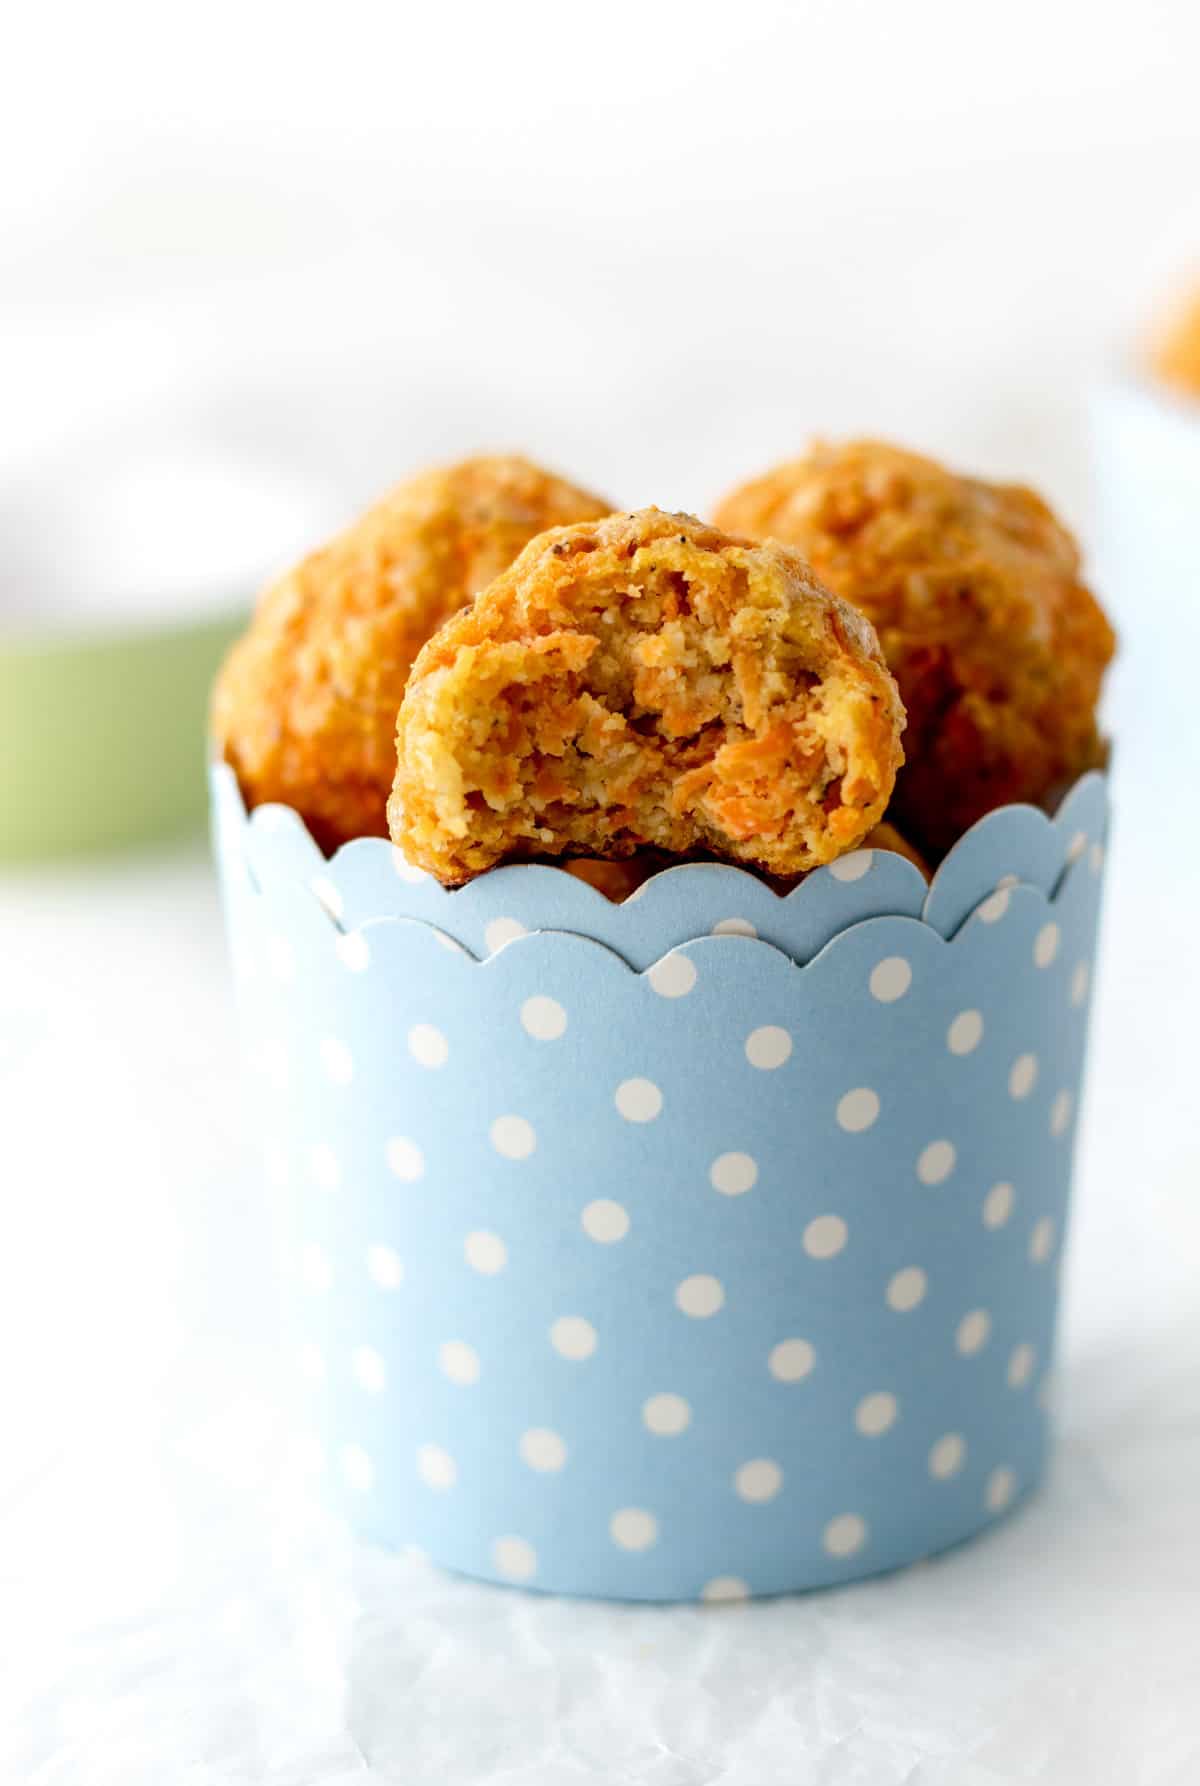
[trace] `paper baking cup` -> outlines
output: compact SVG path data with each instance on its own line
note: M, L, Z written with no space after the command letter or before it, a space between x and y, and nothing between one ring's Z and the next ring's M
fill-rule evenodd
M214 826L254 1091L274 1180L289 1187L297 1365L308 1379L331 1492L361 1535L478 1576L559 1592L648 1600L742 1597L824 1585L903 1565L971 1536L1036 1482L1047 1442L1042 1387L1051 1356L1104 851L1105 787L1096 775L1078 784L1053 823L1029 807L997 812L962 839L930 888L900 859L865 850L813 876L784 900L737 868L675 868L618 908L555 869L509 868L445 893L371 839L324 860L294 813L274 806L246 816L230 773L214 770Z

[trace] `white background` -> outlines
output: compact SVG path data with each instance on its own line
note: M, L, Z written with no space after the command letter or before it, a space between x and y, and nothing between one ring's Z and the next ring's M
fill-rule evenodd
M0 569L0 610L170 590L182 601L246 593L247 577L414 464L481 445L520 446L622 501L705 508L726 485L822 431L882 431L980 470L1039 482L1093 542L1107 533L1088 475L1086 400L1200 247L1200 16L1193 5L741 4L718 6L44 5L7 35L0 86L0 501L57 515L42 571ZM359 1557L276 1488L285 1416L273 1385L264 1217L240 1107L215 905L199 847L0 879L0 1776L54 1786L473 1782L928 1786L1176 1786L1200 1776L1200 1360L1194 1012L1195 739L1160 719L1186 696L1190 659L1172 641L1200 598L1200 566L1191 585L1145 587L1126 571L1105 589L1127 639L1113 713L1121 743L1118 821L1065 1329L1061 1452L1046 1495L989 1542L905 1577L834 1596L726 1613L579 1608L447 1582L413 1564ZM94 550L70 519L86 489L127 452L182 469L169 496ZM289 478L294 504L245 506L189 471L207 454L244 468L246 489Z

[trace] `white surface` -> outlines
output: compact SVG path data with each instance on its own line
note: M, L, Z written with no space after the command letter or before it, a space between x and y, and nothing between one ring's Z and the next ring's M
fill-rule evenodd
M214 1L193 21L146 0L27 9L7 33L0 141L0 478L103 459L114 439L227 443L230 465L266 455L330 499L313 532L417 461L481 446L518 444L624 501L697 506L817 430L889 432L981 470L1039 481L1078 523L1088 511L1081 406L1112 341L1198 248L1200 14L1190 0L1115 7L1023 0L982 13L948 0L668 6L354 7ZM1187 662L1135 647L1117 681L1125 754L1067 1297L1060 1448L1046 1493L986 1541L907 1575L823 1597L744 1608L663 1610L576 1606L444 1579L415 1563L357 1555L277 1487L288 1425L273 1379L265 1212L241 1116L214 898L199 853L0 881L0 1778L35 1786L575 1786L1026 1786L1193 1786L1200 1773L1200 1153L1196 1120L1196 741ZM1165 624L1175 593L1123 578L1108 591L1127 634ZM229 544L197 490L173 525L175 568ZM163 556L161 515L123 563L133 588ZM1187 726L1163 723L1186 690Z

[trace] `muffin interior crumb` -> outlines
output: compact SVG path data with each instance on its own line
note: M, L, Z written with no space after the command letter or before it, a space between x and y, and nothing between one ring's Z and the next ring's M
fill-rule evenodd
M440 874L449 866L441 837L471 873L503 857L579 853L621 858L646 845L674 852L699 847L795 872L832 857L868 830L889 793L895 716L868 627L808 579L800 559L777 548L758 550L692 523L672 527L564 528L549 547L537 541L462 626L431 642L400 717L401 769L395 796L402 843ZM534 587L524 587L521 572L537 570Z

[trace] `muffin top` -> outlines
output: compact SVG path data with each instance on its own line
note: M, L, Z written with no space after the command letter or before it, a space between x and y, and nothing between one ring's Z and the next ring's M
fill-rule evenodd
M1185 396L1200 399L1200 284L1176 310L1151 344L1149 358L1150 369L1160 381Z
M798 547L823 582L871 618L907 708L906 759L889 815L922 850L939 857L977 818L1008 800L1043 802L1101 756L1095 713L1104 669L1114 650L1114 637L1104 613L1082 580L1075 541L1032 490L959 476L926 458L876 441L857 441L839 445L823 444L732 492L716 511L719 525L759 538L771 537Z
M431 640L415 663L397 723L397 774L388 811L392 838L411 860L453 885L505 860L570 855L621 859L646 846L679 855L699 851L787 875L805 871L857 845L883 815L901 760L902 705L865 616L820 585L798 553L774 543L754 545L688 517L650 509L547 532Z
M348 529L272 584L262 596L248 632L233 648L217 680L211 709L215 743L236 772L249 805L277 799L299 810L319 844L328 849L356 836L386 835L386 803L395 770L395 721L407 674L419 649L440 624L510 563L530 539L549 526L604 515L611 505L519 457L486 455L425 472L399 485Z

